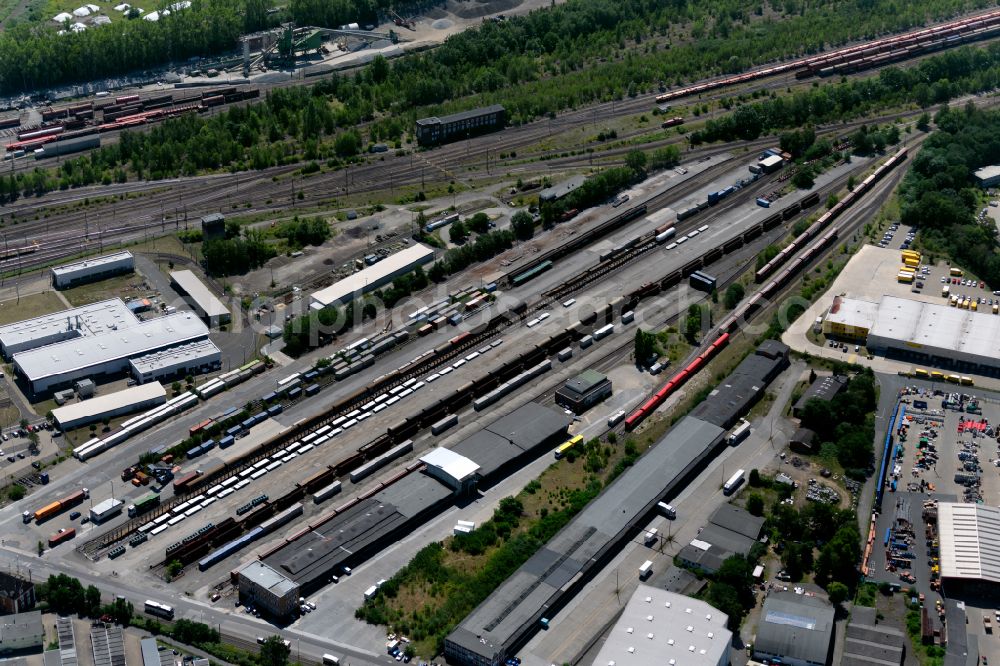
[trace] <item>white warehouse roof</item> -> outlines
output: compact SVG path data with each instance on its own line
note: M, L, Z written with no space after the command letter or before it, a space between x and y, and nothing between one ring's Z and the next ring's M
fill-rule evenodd
M392 279L434 259L434 250L424 245L416 243L326 288L312 294L312 308L317 309L338 303L345 303L353 299L355 294L368 292L378 288Z
M192 313L177 313L142 322L122 330L112 330L82 339L73 339L14 354L14 364L29 381L34 382L44 378L67 374L77 370L93 368L98 372L103 364L142 355L171 346L207 337L209 331L203 322Z
M82 421L90 422L101 419L106 414L113 412L120 414L126 413L129 408L133 407L137 410L147 406L152 402L156 404L166 402L166 391L159 382L152 382L116 392L56 408L52 410L53 419L65 430L73 424Z
M439 469L446 475L454 479L457 486L480 470L480 466L470 459L449 449L437 447L419 458L424 464Z
M867 347L872 348L902 348L939 357L991 366L1000 365L1000 317L949 306L932 304L914 300L884 295L879 302L875 321L869 332Z
M959 578L1000 582L1000 508L981 504L950 503L938 502L938 518L940 545L941 577L946 578Z
M134 265L134 257L128 250L89 258L83 260L54 267L51 270L51 274L57 278L69 277L71 278L77 274L87 273L103 267L120 263L124 265Z
M38 317L0 326L0 347L6 357L18 352L69 339L99 335L111 330L126 328L136 325L139 321L119 297Z
M824 319L829 322L838 324L845 327L870 330L878 313L878 304L872 302L838 297Z
M230 314L223 302L213 294L203 282L189 269L170 272L170 279L193 301L193 305L198 309L203 316L210 318L224 317L228 318Z
M711 666L728 664L731 633L726 627L728 616L705 602L644 584L639 585L627 603L594 661L592 666L663 666L667 664Z
M134 374L145 375L162 370L179 367L190 367L195 363L200 361L207 364L221 359L221 350L209 339L202 339L189 343L153 352L131 360L130 363Z

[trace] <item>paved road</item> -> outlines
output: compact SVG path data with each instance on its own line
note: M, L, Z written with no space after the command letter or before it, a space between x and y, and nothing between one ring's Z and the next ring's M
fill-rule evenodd
M65 558L56 566L28 552L4 546L0 548L0 569L25 572L29 568L33 579L43 579L53 574L66 573L79 579L84 586L95 585L101 590L104 598L109 600L115 595L124 595L138 608L142 608L145 600L156 595L156 591L131 586L116 577L109 577L93 573L82 560L72 564ZM244 615L234 615L216 608L210 604L181 597L168 599L178 616L196 620L217 627L223 636L254 644L257 636L274 632L273 626L263 621ZM371 665L396 663L387 656L345 645L333 640L294 629L281 630L281 634L287 639L298 642L298 648L302 661L320 663L324 653L331 653L342 657L343 661L353 664Z
M645 529L656 527L668 540L659 550L647 547L638 541L631 543L616 557L575 598L550 621L550 631L538 633L520 653L525 666L544 666L555 663L575 663L579 652L616 617L638 585L638 568L646 558L653 561L655 574L650 584L658 585L657 577L671 566L673 556L686 544L695 538L714 510L728 499L720 491L727 475L738 469L762 469L775 462L792 428L783 417L783 412L797 383L807 369L804 363L794 363L770 389L776 398L767 415L753 422L751 435L737 448L725 448L709 466L671 502L677 509L677 518L673 521L657 516Z

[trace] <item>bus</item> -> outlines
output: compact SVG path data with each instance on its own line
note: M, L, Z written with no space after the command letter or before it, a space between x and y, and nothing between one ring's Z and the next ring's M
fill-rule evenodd
M144 609L147 614L162 617L171 621L174 617L174 609L170 606L154 600L145 600Z
M723 491L724 495L731 495L744 483L744 478L745 470L739 469L725 484L723 487Z
M927 370L920 368L914 368L914 376L921 378L928 378L931 376Z
M560 445L555 452L555 458L560 459L571 449L583 441L582 435L577 435Z

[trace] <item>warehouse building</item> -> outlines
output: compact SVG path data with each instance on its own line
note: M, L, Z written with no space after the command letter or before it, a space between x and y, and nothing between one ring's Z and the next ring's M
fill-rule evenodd
M555 392L555 402L577 414L582 414L591 407L612 395L612 384L606 376L592 369L588 369L579 375L568 381Z
M834 608L825 600L812 593L801 593L772 589L764 601L756 636L753 642L753 658L793 666L825 666L830 663L835 629L834 620Z
M829 402L847 386L848 380L846 376L840 375L826 375L828 376L817 377L793 407L793 414L796 418L800 418L802 410L809 401L814 399L824 402Z
M5 614L23 613L35 607L36 597L33 582L5 572L0 572L0 614Z
M993 375L1000 373L1000 317L990 314L892 296L884 294L877 303L848 299L835 299L834 306L824 322L824 331L864 343L869 350L895 359L961 371ZM846 331L854 331L852 338Z
M884 619L878 620L876 608L854 605L851 610L850 620L846 628L844 650L840 666L902 666L905 655L905 636L899 628L892 626Z
M121 299L114 298L29 319L0 326L0 350L7 361L11 360L14 354L20 352L73 339L96 336L109 331L131 327L139 321Z
M416 121L416 136L418 144L422 146L431 146L471 137L505 128L506 114L503 106L496 104L490 106L457 113L441 117L430 117L422 119Z
M542 190L539 194L539 202L554 202L566 196L580 187L586 182L586 175L580 175L568 179L548 188Z
M160 383L155 382L137 386L84 401L63 406L52 410L53 419L60 430L64 432L93 423L97 423L106 418L111 418L144 410L166 402L166 391Z
M129 251L122 251L55 267L51 269L51 275L53 286L58 289L65 289L82 284L100 280L120 274L130 273L134 271L134 257Z
M6 653L42 647L45 635L40 610L0 617L0 653Z
M165 647L158 646L155 638L151 637L140 639L141 653L143 662L143 666L174 666L174 658L171 650Z
M171 285L178 293L182 294L198 315L207 320L209 327L229 323L231 315L224 303L212 293L204 283L189 269L170 272Z
M175 313L120 329L114 329L82 339L73 339L14 354L13 360L15 373L26 381L31 393L42 394L68 386L78 379L121 375L129 369L130 359L146 355L156 351L207 338L208 328L192 313Z
M706 525L695 539L681 549L677 556L681 563L693 569L698 569L708 574L715 574L726 559L734 555L748 555L753 545L759 539L765 518L755 517L745 510L730 504L723 504L713 514Z
M985 188L993 187L1000 183L1000 165L990 165L976 170L974 174L976 180L980 187Z
M878 306L874 303L836 296L830 309L824 319L822 329L824 334L835 339L863 343L867 338L876 315Z
M389 283L395 278L408 273L418 267L434 260L434 249L418 243L406 248L326 288L313 293L311 297L311 308L317 310L328 306L345 304L357 297L375 290Z
M264 562L253 561L239 570L239 599L245 605L251 605L273 618L286 618L292 616L298 609L299 585Z
M293 581L306 594L325 586L346 567L353 567L413 530L432 516L455 504L458 495L472 491L476 484L493 480L551 448L552 443L564 437L570 420L565 415L534 403L528 403L457 444L451 451L436 449L423 456L429 465L423 473L412 473L369 497L353 500L338 508L336 513L312 521L310 530L278 550L265 556L264 560L272 570Z
M609 485L568 524L516 571L454 629L445 639L444 652L448 662L457 666L499 666L583 588L591 578L619 553L622 546L633 538L656 510L657 504L675 496L725 444L727 430L715 424L692 416L685 416L647 451L636 465L630 467ZM738 418L732 403L718 403L721 421L732 422ZM779 343L766 349L768 354L787 357L788 348ZM764 387L768 383L762 377L758 382ZM705 402L715 402L711 395Z
M167 381L182 377L210 372L221 369L221 350L208 338L158 351L130 360L130 374L140 384L155 381Z
M942 585L947 596L958 597L969 595L987 598L1000 598L1000 508L983 504L974 504L938 502L938 529Z
M691 666L728 666L732 634L726 627L728 616L705 602L644 584L639 584L612 628L594 661L592 666L662 666L666 664L683 664Z
M692 416L727 429L733 426L738 418L747 412L762 397L767 386L779 373L789 366L788 347L774 339L763 342L757 350L743 359L728 377L715 387L709 395L713 399L704 401L691 412Z

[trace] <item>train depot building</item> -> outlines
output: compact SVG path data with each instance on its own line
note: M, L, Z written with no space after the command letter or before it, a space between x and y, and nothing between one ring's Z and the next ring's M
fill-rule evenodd
M506 122L506 111L502 105L497 104L480 108L440 117L428 117L416 121L416 136L418 144L422 146L431 146L472 137L505 128Z
M134 272L134 257L129 251L124 251L91 258L76 262L55 267L51 269L51 277L53 285L56 289L67 289L82 284L105 279L117 275L130 273Z
M612 395L612 385L610 380L604 375L592 369L588 369L579 375L569 380L555 392L555 402L577 414L581 414L596 404Z

